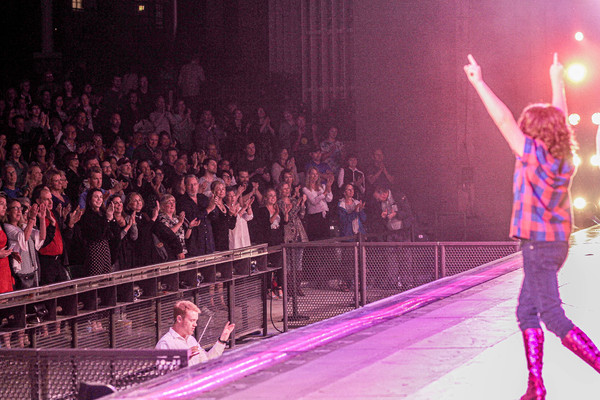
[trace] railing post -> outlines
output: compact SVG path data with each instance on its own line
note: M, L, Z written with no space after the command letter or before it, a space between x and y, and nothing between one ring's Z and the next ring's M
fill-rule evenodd
M361 292L360 297L360 305L364 307L367 303L367 290L366 267L366 249L364 245L363 236L362 234L359 234L359 238L358 257L360 257L358 261L359 274L360 278L360 288Z
M434 266L435 272L435 280L438 280L440 277L440 271L439 258L438 249L438 245L437 241L435 245L434 243L434 248L435 262Z
M282 251L283 269L283 331L286 332L288 331L288 274L287 247L283 244L281 251Z
M446 262L445 249L445 245L441 244L440 243L441 253L441 276L442 278L446 277Z

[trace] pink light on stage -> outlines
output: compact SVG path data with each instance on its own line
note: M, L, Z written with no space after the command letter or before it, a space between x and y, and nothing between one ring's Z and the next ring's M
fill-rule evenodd
M576 83L582 82L585 78L587 74L587 68L583 64L577 63L573 63L567 67L566 71L567 77L571 82Z
M575 33L574 37L576 41L582 41L584 38L584 34L580 31L579 31Z

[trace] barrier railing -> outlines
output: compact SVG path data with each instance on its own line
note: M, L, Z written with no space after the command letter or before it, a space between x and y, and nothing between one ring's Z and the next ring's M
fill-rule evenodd
M446 276L454 275L514 253L519 250L519 242L367 242L361 240L349 242L336 242L330 241L287 244L284 247L283 261L284 288L288 290L284 298L284 329L302 326L338 315L367 304L419 286Z
M187 350L122 350L106 349L102 350L62 349L20 349L16 350L0 350L0 399L77 399L81 382L110 385L117 390L122 390L187 366Z
M202 346L214 344L227 320L237 324L230 343L234 347L236 338L258 331L267 332L266 298L265 293L273 269L268 266L266 244L237 250L215 253L209 255L74 280L0 295L0 346L4 348L136 348L145 349L152 348L172 323L173 304L179 300L191 300L204 311L198 321L198 337L206 324L210 323L200 342Z

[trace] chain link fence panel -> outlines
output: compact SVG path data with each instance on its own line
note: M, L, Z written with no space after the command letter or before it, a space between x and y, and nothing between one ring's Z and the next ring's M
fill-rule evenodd
M77 399L80 382L91 382L111 385L119 391L187 366L187 351L183 350L94 350L72 349L57 350L39 349L23 349L21 350L0 350L0 398L8 400L39 399Z

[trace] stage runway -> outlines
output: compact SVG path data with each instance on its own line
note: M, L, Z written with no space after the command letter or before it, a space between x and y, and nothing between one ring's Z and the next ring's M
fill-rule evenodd
M323 322L315 324L233 351L216 362L173 373L139 389L118 393L115 398L157 399L170 398L261 399L461 399L517 399L525 392L527 376L522 339L516 323L515 308L522 277L520 253L460 275L427 285ZM600 344L600 229L594 228L576 233L567 262L559 276L566 314L596 342ZM556 336L546 332L544 379L548 392L547 400L600 399L600 375L561 345Z

